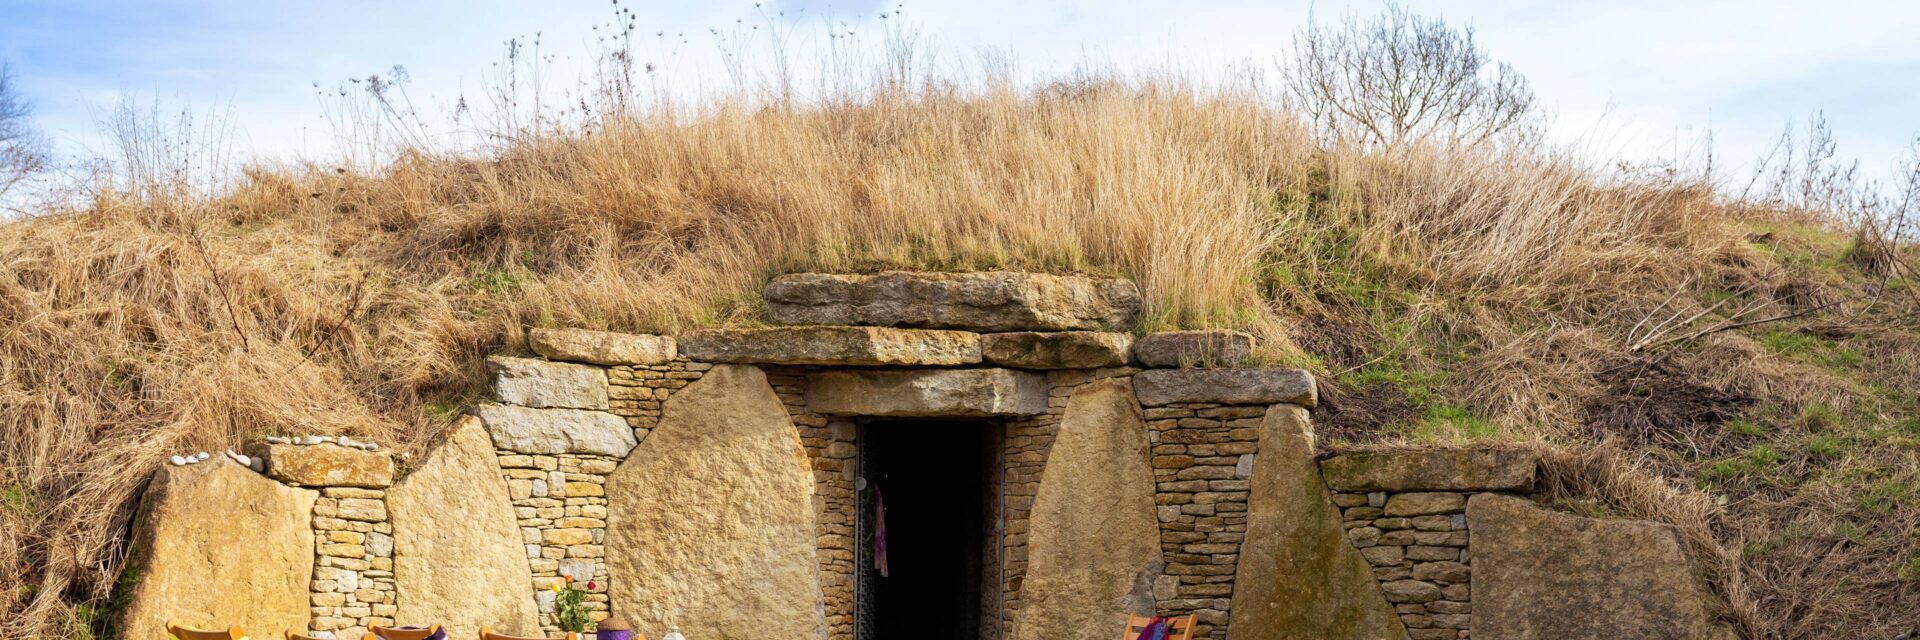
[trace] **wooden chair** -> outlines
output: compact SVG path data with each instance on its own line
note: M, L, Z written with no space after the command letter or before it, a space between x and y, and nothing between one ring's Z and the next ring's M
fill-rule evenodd
M479 633L480 640L578 640L578 634L571 632L567 632L560 638L548 638L537 636L526 637L520 636L512 636L495 633L489 628L482 628Z
M440 632L440 625L432 625L424 628L416 627L406 627L408 628L372 626L362 640L426 640Z
M295 632L291 629L284 630L284 636L285 640L326 640L326 639Z
M169 620L166 625L167 633L177 640L244 640L247 636L241 626L236 625L220 631L196 629L182 626L175 621Z
M1171 617L1166 618L1169 628L1167 640L1191 640L1196 617L1193 613L1185 616ZM1136 640L1153 618L1129 614L1126 628L1123 634L1122 640Z

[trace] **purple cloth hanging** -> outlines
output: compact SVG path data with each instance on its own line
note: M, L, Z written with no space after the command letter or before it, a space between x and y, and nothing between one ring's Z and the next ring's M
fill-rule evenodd
M875 539L874 544L875 564L881 577L889 577L889 572L887 553L887 537L885 521L885 515L884 494L875 486L876 499L875 520Z

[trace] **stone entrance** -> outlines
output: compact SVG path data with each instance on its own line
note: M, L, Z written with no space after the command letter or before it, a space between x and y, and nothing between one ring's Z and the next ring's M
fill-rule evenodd
M920 420L880 419L861 421L857 434L857 500L856 640L915 637L930 640L997 640L1000 636L1000 570L1004 528L1001 522L1003 425L985 420Z

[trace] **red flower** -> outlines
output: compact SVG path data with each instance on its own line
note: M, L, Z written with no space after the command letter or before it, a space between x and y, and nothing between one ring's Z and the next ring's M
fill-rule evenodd
M587 590L593 590L597 588L595 581L589 581L587 584Z

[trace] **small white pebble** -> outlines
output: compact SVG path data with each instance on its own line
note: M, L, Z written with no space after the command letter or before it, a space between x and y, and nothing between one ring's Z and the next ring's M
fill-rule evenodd
M209 453L205 451L201 451L195 455L197 460L203 461L208 459L211 457Z
M169 458L170 463L175 466L182 466L187 464L186 459L178 455L174 455Z
M289 438L282 436L268 436L265 441L270 444L287 444L290 442Z
M265 472L264 458L254 458L250 460L248 465L253 471L263 473Z
M322 442L321 436L309 435L300 437L299 444L306 445L316 445Z
M328 443L335 442L336 438L332 436L316 436L316 443Z

